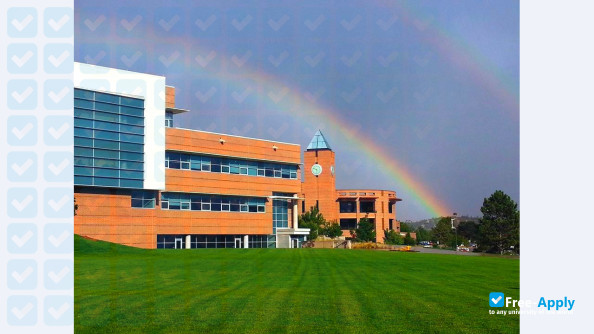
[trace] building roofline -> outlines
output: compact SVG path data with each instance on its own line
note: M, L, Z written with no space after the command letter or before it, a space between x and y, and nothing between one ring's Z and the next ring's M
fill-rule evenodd
M213 134L223 136L239 138L255 140L268 142L272 143L276 143L295 146L300 146L300 144L290 143L265 139L249 137L222 133L207 131L202 130L190 129L177 127L173 127L169 129L176 129L189 131L206 133L211 134Z

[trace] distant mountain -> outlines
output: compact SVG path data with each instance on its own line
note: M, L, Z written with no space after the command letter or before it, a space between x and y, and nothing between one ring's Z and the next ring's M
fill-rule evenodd
M440 218L429 218L431 219L427 219L416 221L401 221L411 225L415 230L419 227L423 227L425 229L430 230L436 225ZM473 221L478 224L481 217L477 217L469 216L461 215L463 216L458 216L455 221L456 226L459 222L467 221Z

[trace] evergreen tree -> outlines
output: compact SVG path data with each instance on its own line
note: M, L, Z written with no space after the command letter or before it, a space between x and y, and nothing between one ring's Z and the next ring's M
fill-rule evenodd
M356 241L363 241L361 242L370 241L375 241L376 233L374 224L367 218L362 218L359 222L357 229L350 231Z
M303 213L299 216L298 221L299 227L306 228L310 228L310 233L307 240L315 240L318 236L321 231L322 227L326 224L326 221L321 213L320 213L318 207L312 206L309 211Z
M519 212L517 209L517 204L506 194L502 191L496 190L489 198L485 198L481 210L483 217L480 221L481 223L479 228L480 236L480 244L482 248L492 252L496 251L501 254L512 246L519 252Z

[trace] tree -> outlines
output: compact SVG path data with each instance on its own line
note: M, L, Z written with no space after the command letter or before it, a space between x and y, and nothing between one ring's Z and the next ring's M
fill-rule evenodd
M496 190L489 198L485 198L481 210L483 217L480 221L481 223L479 228L480 236L480 243L481 247L491 252L495 251L502 254L512 246L516 249L519 249L519 212L517 209L517 204L506 194L502 191Z
M335 238L341 236L342 236L342 230L340 226L337 222L333 221L334 222L325 222L322 228L322 232L321 233L326 236L331 238Z
M393 230L385 230L384 233L384 243L386 244L397 245L401 245L405 242L404 241L401 235L397 232Z
M76 202L76 198L74 196L73 200L74 204L74 216L76 216L77 215L78 205Z
M473 221L464 221L459 223L457 227L458 231L458 236L460 236L464 238L465 239L476 241L479 239L479 225Z
M445 245L452 239L454 235L451 225L451 217L441 217L436 225L432 231L434 241L439 241L440 244Z
M403 232L412 232L413 230L412 226L410 224L403 222L401 222L400 225L400 231Z
M375 241L376 233L374 224L367 218L362 218L359 222L357 229L351 230L351 234L354 235L354 239L357 241Z
M430 241L431 239L431 235L430 231L426 230L421 226L417 229L416 233L418 242L419 241Z
M414 245L416 244L415 239L411 237L410 232L407 232L405 237L404 240L404 244L409 245Z
M318 207L312 206L309 211L303 213L299 216L298 221L299 227L308 228L310 229L310 233L307 240L315 240L318 236L323 225L326 224L326 221L321 213L320 213Z

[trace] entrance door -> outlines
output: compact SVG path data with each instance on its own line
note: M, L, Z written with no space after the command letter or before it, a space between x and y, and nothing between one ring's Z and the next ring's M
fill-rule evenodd
M299 240L297 239L291 239L291 248L299 248Z
M241 238L235 238L234 241L235 248L242 248L242 243Z
M181 238L175 238L175 249L182 249L183 247L183 239Z

